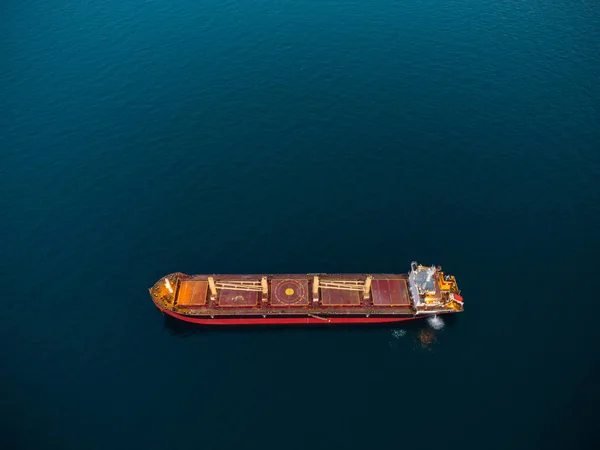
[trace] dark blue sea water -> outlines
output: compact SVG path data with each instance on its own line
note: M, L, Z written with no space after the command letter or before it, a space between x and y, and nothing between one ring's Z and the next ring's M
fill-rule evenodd
M600 5L595 0L203 0L4 0L0 5L0 207L2 312L0 316L0 448L11 449L568 449L599 448L600 282ZM151 302L147 288L169 272L407 272L411 261L440 265L457 276L466 304L466 313L440 322L362 329L205 330L167 322Z

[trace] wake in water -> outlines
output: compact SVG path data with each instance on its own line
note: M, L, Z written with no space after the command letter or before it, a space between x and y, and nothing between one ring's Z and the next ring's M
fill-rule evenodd
M444 322L442 318L438 316L432 316L427 318L427 320L430 326L436 330L440 330L445 326Z
M444 320L438 316L426 317L428 327L420 326L418 332L417 330L413 337L413 331L410 334L417 344L417 348L431 351L431 346L437 339L436 332L444 328L445 324ZM390 331L393 338L388 344L389 344L391 348L398 348L398 344L397 341L408 335L408 331L404 329L394 329Z
M399 339L402 337L406 335L406 331L402 329L394 329L396 330L392 330L392 335L395 339Z

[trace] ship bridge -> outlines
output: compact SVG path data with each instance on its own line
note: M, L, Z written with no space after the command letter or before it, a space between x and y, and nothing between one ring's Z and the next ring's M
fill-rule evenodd
M440 313L459 310L463 308L462 298L454 276L442 272L441 267L431 266L424 266L413 262L411 265L411 271L409 274L409 290L412 301L417 313Z

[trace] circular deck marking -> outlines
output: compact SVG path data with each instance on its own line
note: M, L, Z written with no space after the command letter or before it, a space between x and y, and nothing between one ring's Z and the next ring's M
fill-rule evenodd
M302 280L287 279L283 280L275 280L273 292L273 297L274 302L284 305L299 305L307 303L307 284Z

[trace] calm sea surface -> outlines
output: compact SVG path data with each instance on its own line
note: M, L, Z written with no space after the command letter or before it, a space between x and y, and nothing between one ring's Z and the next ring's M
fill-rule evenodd
M0 3L0 211L2 312L0 316L0 449L286 449L589 449L599 447L600 314L600 5L595 0L202 0L5 0ZM206 330L166 321L151 302L147 289L166 272L407 272L411 261L440 265L457 276L467 306L464 314L437 322L373 328Z

